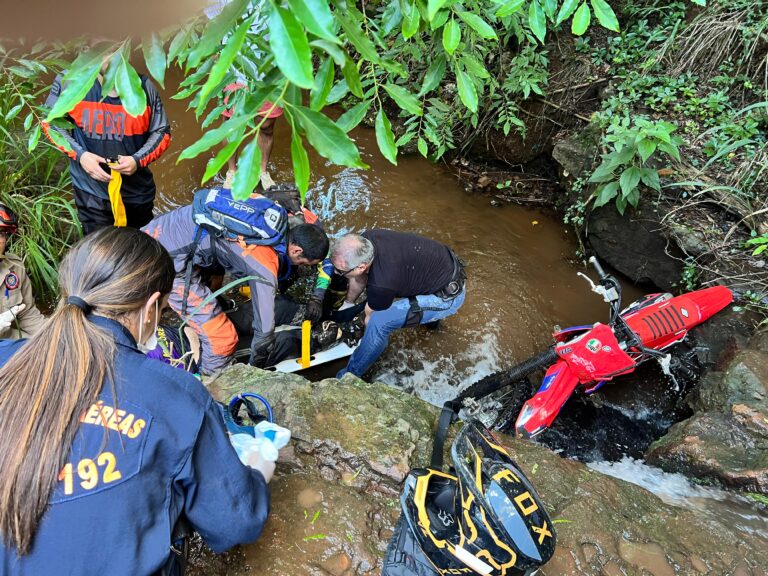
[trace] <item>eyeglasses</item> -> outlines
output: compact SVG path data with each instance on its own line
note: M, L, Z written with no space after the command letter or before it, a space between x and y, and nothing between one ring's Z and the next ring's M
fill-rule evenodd
M349 273L354 270L357 266L351 268L347 270L341 270L337 268L334 266L333 268L336 274L340 275L340 276L344 277Z

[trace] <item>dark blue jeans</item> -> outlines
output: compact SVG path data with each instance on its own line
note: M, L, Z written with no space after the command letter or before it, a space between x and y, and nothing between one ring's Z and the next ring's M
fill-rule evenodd
M409 300L405 298L395 301L388 309L381 311L374 311L370 317L363 337L358 348L354 352L350 358L348 365L337 374L338 379L348 372L361 377L379 357L385 349L388 343L389 335L394 331L403 327L407 317L410 306ZM456 313L465 300L466 288L466 283L461 293L451 300L445 300L435 295L422 295L416 296L417 302L424 312L422 317L421 324L425 324L443 319Z

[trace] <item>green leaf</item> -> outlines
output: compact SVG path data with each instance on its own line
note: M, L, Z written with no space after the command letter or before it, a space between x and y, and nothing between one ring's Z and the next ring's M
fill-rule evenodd
M72 147L68 140L55 130L48 129L48 136L53 142L56 146L62 148L68 152L72 152Z
M408 39L418 32L421 19L416 0L412 3L407 3L402 24L402 33L404 38Z
M363 88L360 79L358 68L354 61L350 58L348 58L345 63L342 69L342 73L346 81L350 91L359 98L363 98Z
M314 110L320 110L324 107L333 86L335 69L332 58L328 57L323 62L320 67L316 76L314 86L311 92L310 99L310 107Z
M429 21L432 21L437 13L450 1L448 0L428 0L427 7L427 17Z
M444 49L448 54L452 55L458 46L461 38L461 31L459 26L452 17L443 28L442 41Z
M491 26L481 17L471 12L463 11L458 11L458 16L483 38L488 39L499 39Z
M355 105L340 116L336 123L346 134L363 120L369 109L372 103L372 100L364 100Z
M164 81L166 66L166 57L162 43L157 34L152 33L149 38L144 39L142 43L142 49L147 69L160 86L164 88Z
M122 62L125 46L114 53L109 60L109 64L106 71L103 75L101 80L102 88L102 94L107 94L115 89L117 73Z
M41 124L36 124L29 137L28 141L27 148L29 152L33 151L36 148L40 138L41 132Z
M468 109L474 113L477 113L478 103L478 95L474 84L469 76L464 71L456 69L456 73L457 85L459 93L460 99Z
M334 32L334 19L330 10L327 0L287 0L292 12L297 16L299 20L307 29L311 33L319 37L334 43L341 43Z
M195 157L219 143L227 137L239 131L250 121L252 116L248 115L242 116L235 116L226 121L216 128L205 132L200 139L193 144L182 151L178 158L177 162L186 159Z
M203 34L195 44L187 59L186 65L188 69L196 68L204 58L208 57L220 49L222 40L231 29L236 19L244 13L249 0L233 0L226 4L220 13L212 20L208 23Z
M101 55L92 53L82 56L75 60L70 70L62 80L62 92L44 121L49 122L70 112L85 96L92 87L100 71L101 65Z
M616 16L610 5L604 0L590 0L590 2L600 25L607 29L619 33L619 24Z
M672 157L679 162L680 158L679 149L675 145L665 142L661 142L663 143L658 144L658 149L666 153Z
M556 26L560 24L571 16L575 11L579 4L579 0L564 0L564 1L558 13L555 23Z
M546 34L546 17L539 0L532 0L529 9L529 26L536 37L543 45Z
M243 45L247 33L253 22L254 16L241 24L234 33L228 40L215 63L205 83L199 91L199 103L196 111L198 115L202 113L206 106L210 96L215 88L220 85L228 73L231 66Z
M483 63L470 53L468 52L462 54L460 58L465 67L468 72L479 78L485 79L490 78L490 75Z
M216 121L218 120L222 113L227 107L222 104L212 109L201 124L200 126L201 130L205 130Z
M408 144L414 137L416 133L410 131L403 134L395 143L396 147L399 149Z
M496 11L495 16L498 18L503 18L508 16L518 11L522 7L526 0L509 0Z
M557 0L543 0L543 5L544 11L546 15L549 20L554 22L557 9Z
M380 108L377 113L375 121L375 130L376 138L379 148L386 159L392 164L397 165L397 149L392 131L390 122L382 108Z
M647 186L652 189L656 191L660 191L661 186L658 171L652 168L641 168L641 181Z
M293 129L291 144L291 155L293 167L295 183L300 192L302 203L304 202L309 185L310 168L308 156L303 144L301 136L297 130Z
M190 38L193 27L190 23L183 26L176 34L172 40L168 50L167 61L168 64L172 63L183 49L186 48Z
M311 51L303 28L298 22L291 12L273 5L269 20L269 44L278 67L288 80L302 88L311 89L314 83L312 73Z
M349 93L349 89L347 81L344 78L337 83L333 86L326 100L326 104L334 104L338 102L343 98Z
M572 33L577 36L583 35L589 26L591 18L591 12L585 0L581 5L576 12L572 21Z
M25 118L23 123L23 127L24 131L28 131L29 130L34 119L34 113L30 112Z
M301 126L309 142L317 151L320 155L339 165L360 168L368 167L361 159L358 151L353 141L348 137L346 133L328 118L322 114L302 106L292 106L291 110Z
M635 188L628 194L624 197L628 203L634 207L637 207L640 199L640 192L639 188Z
M373 63L377 64L381 62L380 58L373 43L369 39L361 30L357 21L352 20L348 15L337 9L335 14L346 34L348 39L362 56L367 60Z
M595 207L599 207L605 205L612 199L617 196L618 191L619 183L614 181L607 184L601 188L597 194L595 202Z
M627 205L627 199L624 197L620 195L616 196L616 200L615 204L617 209L621 215L624 215Z
M451 10L440 10L434 18L430 23L430 30L435 31L444 26L451 14Z
M414 115L419 116L423 114L422 108L420 100L403 87L389 83L384 84L384 88L389 95L398 105L402 109Z
M446 69L446 58L441 54L431 62L425 74L421 89L419 93L420 96L425 94L437 87L445 75Z
M23 103L19 103L14 106L6 113L5 118L5 122L10 122L16 117L23 107Z
M208 161L204 175L200 184L204 184L220 171L237 149L242 142L242 137L235 139L220 150L215 157Z
M254 137L246 146L243 151L239 156L234 181L232 188L232 198L239 200L245 200L252 194L258 185L261 173L261 151L258 145L258 137Z
M129 115L136 117L144 113L147 107L146 94L142 86L140 77L133 67L123 58L118 70L115 81L117 91L123 105Z
M428 146L425 140L421 137L419 137L417 143L417 147L420 153L424 158L428 158Z
M604 161L593 173L589 178L589 182L598 183L607 182L615 178L613 172L615 168L610 162L606 162Z
M310 42L310 46L312 46L320 48L327 52L338 66L343 67L347 59L347 56L343 49L333 43L326 40L318 39Z
M622 192L622 196L626 197L636 188L640 181L641 177L641 172L639 168L633 166L624 170L621 175L619 180Z
M638 146L638 151L644 164L647 160L655 151L658 144L654 141L643 138L639 141Z

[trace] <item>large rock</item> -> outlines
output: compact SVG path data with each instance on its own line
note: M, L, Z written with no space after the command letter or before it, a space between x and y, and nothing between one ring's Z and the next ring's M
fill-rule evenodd
M383 554L399 511L399 481L409 466L427 463L437 410L414 397L380 384L367 384L349 376L340 381L305 382L301 377L271 373L240 366L226 372L214 383L213 392L222 400L239 391L256 391L271 399L278 420L295 431L290 450L284 452L271 486L273 498L270 519L260 540L216 558L204 550L195 557L192 575L322 575L343 576L380 574ZM678 574L738 574L742 576L767 576L768 546L757 535L738 532L732 527L665 504L644 489L594 472L576 461L564 460L541 446L501 436L501 440L535 485L548 507L558 533L556 557L539 572L544 576L585 575L664 576Z
M662 215L657 208L642 202L638 210L628 208L624 215L620 215L612 203L592 211L589 216L587 231L588 241L600 259L626 276L636 283L650 283L667 291L674 292L674 285L680 281L683 273L682 255L675 245L664 236L660 222ZM669 256L668 251L681 259Z
M653 444L646 455L648 461L670 471L680 472L735 488L768 494L768 338L764 335L753 338L749 348L736 352L723 371L710 372L701 382L697 393L691 400L692 407L696 412L693 417L673 426L667 435Z

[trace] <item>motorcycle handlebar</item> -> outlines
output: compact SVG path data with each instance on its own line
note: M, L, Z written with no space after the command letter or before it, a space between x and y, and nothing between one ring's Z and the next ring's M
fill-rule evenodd
M596 258L592 255L589 259L589 263L593 265L600 279L603 280L607 277L607 275Z

